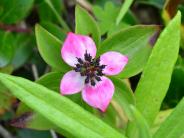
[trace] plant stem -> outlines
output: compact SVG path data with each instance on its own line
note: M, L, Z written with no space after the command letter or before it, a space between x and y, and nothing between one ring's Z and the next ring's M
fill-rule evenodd
M57 135L54 130L51 129L50 131L52 138L58 138Z
M3 137L4 138L13 138L13 137L1 124L0 127L0 133Z
M14 32L28 33L31 33L32 32L31 28L20 28L14 25L7 25L0 23L0 29L7 31Z
M32 64L31 66L34 78L36 81L39 77L37 68L35 64Z
M118 15L116 19L116 25L120 25L119 24L129 9L134 0L125 0Z

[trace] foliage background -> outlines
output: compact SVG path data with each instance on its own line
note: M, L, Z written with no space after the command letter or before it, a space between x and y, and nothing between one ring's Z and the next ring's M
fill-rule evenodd
M39 78L51 71L56 71L61 68L64 70L68 69L60 62L60 58L53 53L56 63L52 62L52 53L44 54L48 52L40 45L55 45L59 47L56 51L60 51L60 47L68 31L78 32L86 34L90 32L94 39L100 50L99 54L109 49L119 50L119 45L126 45L130 37L133 41L144 34L144 38L140 39L133 45L139 47L139 52L135 53L135 48L129 49L121 49L122 51L133 55L131 62L126 70L118 77L125 78L125 83L114 78L114 82L122 86L115 89L134 92L140 79L141 73L155 43L161 31L175 15L178 9L184 14L183 1L175 0L134 0L130 7L121 12L121 6L126 2L119 0L92 0L86 1L80 0L78 1L70 0L2 0L0 2L0 72L22 77L36 82L45 86L53 90L58 91L57 87L61 78L62 73L51 74L50 76ZM25 113L21 118L16 118L27 110L27 107L11 94L7 92L7 88L2 85L0 87L0 124L11 136L19 138L51 138L55 132L44 129L53 128L53 124L47 124L43 119L38 117L39 123L27 117ZM184 83L184 46L183 41L184 37L183 32L183 17L181 23L181 41L178 59L174 67L171 80L167 94L163 100L160 113L155 122L151 131L155 132L157 128L176 106L182 98L184 94L183 92L184 88L183 81ZM119 112L116 102L111 104L106 114L102 114L96 110L89 107L80 100L80 95L68 97L90 112L92 112L108 124L117 129L119 132L124 133L124 126L127 118ZM108 38L120 30L128 28L132 26L141 24L148 25L157 25L157 31L149 45L151 47L142 46L151 35L153 29L138 28L123 32L119 35L117 35L116 46L111 47L111 40L104 41L100 44L100 37L104 40ZM126 96L114 95L115 101L119 101L120 105L126 113L130 110L125 108L127 102L121 103L122 99L118 99L120 96L129 102L134 104L129 94ZM85 16L82 9L75 12L76 3L84 8L93 16L97 23L95 23L86 17L86 21L82 20ZM125 11L125 15L119 19L119 13L123 14ZM57 133L57 137L64 137L61 133ZM47 32L47 31L54 35L54 40ZM167 50L163 50L163 54L167 54ZM55 82L48 82L54 78ZM39 24L35 30L35 24ZM119 41L118 36L123 41ZM124 37L125 32L128 36ZM160 59L157 55L155 58ZM169 55L173 52L169 51ZM160 80L160 76L156 79ZM36 38L39 39L36 43ZM171 37L167 39L173 39ZM146 127L144 125L140 127ZM78 15L76 19L76 14Z

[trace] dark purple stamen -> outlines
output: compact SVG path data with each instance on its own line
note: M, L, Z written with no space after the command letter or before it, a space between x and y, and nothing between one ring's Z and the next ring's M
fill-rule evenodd
M77 63L75 68L73 69L77 72L80 72L81 76L86 76L85 83L86 84L90 83L92 85L90 86L95 86L98 81L101 81L101 76L105 75L103 73L103 69L107 66L105 65L100 65L100 57L96 59L92 59L92 57L86 50L86 53L84 55L84 60L80 59L82 58L77 58L78 63Z

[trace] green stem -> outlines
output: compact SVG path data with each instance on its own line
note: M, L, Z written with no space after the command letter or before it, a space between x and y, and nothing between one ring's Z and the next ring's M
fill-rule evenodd
M133 2L133 0L125 0L118 15L116 19L116 25L118 25L125 15L129 9L131 5Z
M70 29L66 23L61 17L55 9L50 0L45 0L45 1L51 9L55 15L57 19L61 25L61 27L62 25L64 29L65 27L66 31L70 31Z

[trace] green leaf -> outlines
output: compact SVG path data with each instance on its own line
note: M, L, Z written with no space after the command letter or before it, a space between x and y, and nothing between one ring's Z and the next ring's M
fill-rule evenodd
M135 105L135 99L132 91L125 83L125 82L115 77L111 77L110 79L112 80L115 87L115 92L113 96L113 98L106 112L103 114L100 112L98 112L99 117L104 121L121 132L126 128L127 123L128 119L130 120L132 119L130 105Z
M17 34L14 41L15 52L12 60L11 63L15 69L16 69L22 66L28 59L32 53L33 52L33 48L35 44L35 41L33 35L21 34Z
M49 6L45 1L46 0L43 0L36 5L38 8L37 8L38 10L39 18L41 22L49 22L58 23L58 21L55 15ZM62 4L60 0L55 0L50 2L52 3L52 4L57 13L61 13L61 4ZM36 0L37 3L38 0Z
M118 15L116 19L116 25L118 25L125 15L127 11L128 11L130 7L133 2L133 0L125 0Z
M98 5L93 6L93 12L97 19L100 30L101 35L108 33L108 37L112 32L116 32L131 25L134 25L136 22L136 20L134 16L129 11L124 18L123 22L119 22L121 23L118 25L116 25L116 19L118 14L120 10L120 9L119 5L116 5L109 1L105 3L104 7L96 6Z
M76 25L75 32L79 34L88 35L92 35L93 38L97 46L99 46L100 40L100 31L96 22L90 14L89 16L89 13L79 6L77 4L75 11L75 19Z
M0 18L1 22L8 23L8 24L12 24L17 22L21 20L26 17L29 11L32 7L34 2L34 0L13 0L9 1L5 0L1 0L0 2L0 6L1 5L3 9L3 13L1 13Z
M147 122L140 112L132 105L131 104L130 108L132 112L133 120L132 122L135 123L136 127L137 125L138 131L139 138L151 138L151 135L149 130L149 126Z
M162 102L164 98L169 87L170 82L173 69L178 56L180 37L180 23L181 15L179 11L176 16L169 24L164 30L155 45L151 55L141 77L141 79L138 84L135 94L137 103L137 108L141 111L148 122L151 125L159 111Z
M183 83L180 82L184 82L184 60L183 58L179 56L179 57L173 71L172 76L171 82L166 96L162 105L162 108L166 108L170 107L171 108L175 107L182 98L183 96L184 98L184 92L183 94L184 87Z
M145 67L142 75L135 92L137 108L142 114L145 118L150 126L151 126L160 109L161 104L164 98L169 87L170 82L173 69L178 56L179 47L180 35L180 23L181 15L179 11L176 16L163 31L155 45L153 50L148 61L148 62ZM131 124L130 123L128 131L128 135L132 137L129 138L134 138L136 133L135 131L132 131L132 128L136 128Z
M161 111L160 111L157 116L151 128L151 133L153 134L159 129L161 125L173 111L175 109L169 109Z
M11 74L13 71L13 66L12 65L8 65L2 68L0 68L0 72L2 73Z
M60 40L62 41L66 38L66 34L64 30L57 25L53 23L49 22L42 22L40 23L42 27L43 27L49 32L55 36Z
M18 135L17 133L18 136L16 137L21 138L52 138L51 133L48 131L38 131L26 129L21 129L17 130L18 132L17 131Z
M148 43L149 40L156 30L156 26L133 26L135 27L130 27L126 29L122 30L108 38L103 42L102 43L99 49L97 54L100 55L106 52L111 51L116 51L128 56L129 60L128 63L125 68L118 76L118 77L125 78L133 76L141 72L143 68L146 63L149 56L152 48Z
M50 0L45 0L45 4L46 2L47 4L53 12L55 16L63 28L65 28L66 31L70 31L70 29L66 23L62 18L60 15L60 13L54 8L59 6L58 5L62 4L61 3L61 1L57 1L55 0L55 2ZM53 4L56 3L58 4Z
M63 72L67 72L65 71L69 70L69 66L65 64L61 57L61 48L62 42L52 35L39 25L36 25L35 29L36 37L38 48L39 51L42 57L45 61L48 64L54 68Z
M13 42L14 38L12 34L10 32L6 32L0 31L0 67L3 67L9 64L11 61L14 54L14 47Z
M54 128L57 132L61 132L56 128L55 128L54 124L48 121L43 116L36 112L35 112L23 103L20 103L20 104L16 113L17 117L14 119L14 123L11 125L18 127L22 127L22 124L24 124L23 126L24 128L28 128L40 130L48 130ZM57 72L52 72L43 76L36 81L38 83L50 89L56 91L54 92L60 93L59 91L60 82L63 75L63 73ZM66 96L65 97L69 98L76 103L82 106L83 103L81 99L81 94L79 93L77 94ZM23 119L20 120L22 121L19 121L22 116L25 116L26 113L31 113L33 117L28 116Z
M12 104L14 99L13 96L9 93L7 88L2 85L2 83L0 83L0 109L3 110L1 109L10 110Z
M163 123L157 131L153 137L154 138L182 138L184 135L184 126L183 128L184 124L184 99L181 100L181 101L174 110L171 114Z
M0 81L9 89L11 93L25 103L30 107L42 115L55 125L57 127L64 130L69 133L76 137L96 137L94 138L101 137L114 137L118 138L121 137L125 137L104 123L100 120L95 117L65 97L60 95L55 92L44 87L40 85L19 77L15 77L8 75L0 73Z
M132 118L131 114L131 110L129 106L131 105L135 105L135 98L131 89L121 80L115 77L111 77L111 79L113 82L115 86L115 92L113 97L114 101L116 101L125 113L129 120L133 119Z

